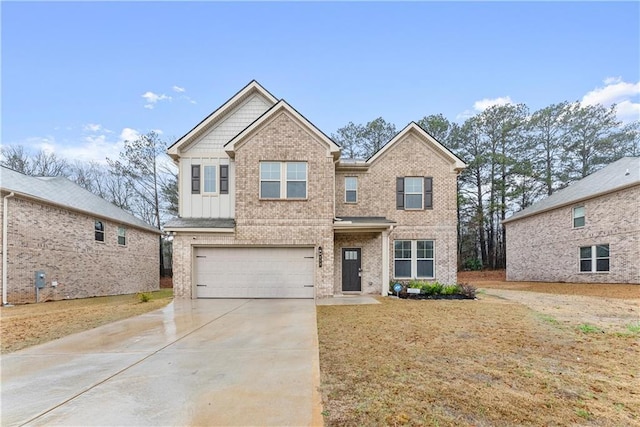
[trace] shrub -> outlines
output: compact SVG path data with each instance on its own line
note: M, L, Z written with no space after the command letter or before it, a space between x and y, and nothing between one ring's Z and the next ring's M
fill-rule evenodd
M483 266L481 260L476 258L472 258L464 261L463 265L463 269L465 270L469 270L476 271L481 270Z
M423 282L416 280L411 280L408 285L409 288L415 288L419 289L422 288L423 284Z
M151 297L148 293L141 293L139 294L138 295L139 301L143 303L150 301Z
M456 285L448 285L444 286L441 292L442 295L454 295L459 293L459 287Z

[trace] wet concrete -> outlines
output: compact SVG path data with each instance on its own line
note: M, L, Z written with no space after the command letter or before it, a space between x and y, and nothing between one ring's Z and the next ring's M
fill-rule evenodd
M317 305L358 305L375 304L379 304L381 303L372 296L362 295L343 295L341 296L335 296L321 299L317 300Z
M159 426L270 425L287 426L322 425L319 393L319 365L315 305L313 300L237 300L215 300L175 301L164 309L108 325L3 356L1 363L1 426L40 425L81 426Z

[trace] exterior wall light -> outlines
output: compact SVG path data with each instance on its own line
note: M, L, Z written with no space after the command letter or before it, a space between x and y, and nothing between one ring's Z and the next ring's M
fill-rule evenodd
M323 250L321 246L319 246L318 249L318 260L319 266L321 269L322 265L322 262Z

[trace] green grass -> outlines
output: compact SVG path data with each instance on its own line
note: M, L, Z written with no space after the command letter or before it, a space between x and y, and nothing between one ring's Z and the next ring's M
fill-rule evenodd
M552 325L559 325L559 321L553 317L545 314L539 314L538 317L545 322Z
M584 333L604 333L604 331L596 326L588 324L582 324L578 326L579 330Z
M627 330L630 332L635 334L640 333L640 322L637 322L627 325Z
M587 420L590 420L591 416L589 412L586 410L579 408L577 409L576 410L576 414L581 417Z

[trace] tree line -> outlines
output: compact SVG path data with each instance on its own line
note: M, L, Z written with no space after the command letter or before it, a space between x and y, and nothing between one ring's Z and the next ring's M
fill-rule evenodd
M426 116L415 122L469 165L460 175L458 183L458 260L460 268L504 268L506 262L505 231L502 221L510 215L586 176L621 157L640 155L640 122L636 121L625 125L616 118L616 105L606 108L600 105L588 106L575 102L562 102L531 112L525 104L496 105L468 118L461 124L450 121L441 114ZM343 157L367 159L396 134L396 128L381 117L365 124L349 123L332 134L332 138L343 146Z
M426 116L415 122L469 165L461 174L458 181L458 260L460 268L503 268L505 264L505 231L502 222L508 215L519 210L622 157L640 155L640 121L623 124L616 117L616 107L584 106L577 102L562 102L531 112L525 104L495 105L457 124L440 114ZM153 131L133 141L126 141L117 159L108 158L106 163L70 161L44 151L29 153L20 145L3 146L0 151L0 164L32 176L63 176L145 221L160 228L166 219L178 215L178 179L176 171L165 161L167 144ZM380 149L397 134L396 126L379 117L365 124L348 123L330 136L341 145L343 158L366 159Z

